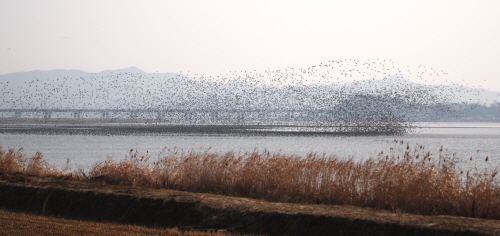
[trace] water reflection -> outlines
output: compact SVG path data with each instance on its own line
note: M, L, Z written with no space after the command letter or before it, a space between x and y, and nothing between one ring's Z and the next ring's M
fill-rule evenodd
M176 134L136 135L71 135L63 134L55 135L39 134L35 135L25 134L0 134L0 143L3 148L24 148L26 154L33 155L36 151L41 151L49 162L62 168L69 157L71 166L87 166L92 163L104 160L107 155L119 160L127 156L131 148L137 149L139 153L147 153L154 158L161 154L164 148L184 151L237 152L267 151L284 153L292 155L305 155L312 152L329 155L335 155L345 158L352 157L359 159L377 156L382 151L386 154L391 152L391 148L399 148L394 139L403 140L413 145L422 145L433 154L438 155L442 145L447 156L456 153L458 158L466 161L473 156L474 162L467 162L468 166L477 167L491 166L495 167L499 165L500 141L500 123L435 123L418 130L414 133L394 136L355 136L301 135L259 135L251 134L247 135L229 134ZM483 162L486 156L490 157L488 163Z

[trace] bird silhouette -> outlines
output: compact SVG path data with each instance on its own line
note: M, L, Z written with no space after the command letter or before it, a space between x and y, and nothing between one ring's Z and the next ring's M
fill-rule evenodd
M156 73L150 74L135 70L123 70L91 73L75 76L66 75L53 77L46 73L42 76L24 79L20 81L0 80L2 109L23 109L32 111L27 117L35 117L41 114L41 110L67 110L66 114L57 114L62 117L71 118L77 113L80 118L133 119L152 119L166 123L225 124L245 123L252 124L295 124L319 125L337 127L339 132L348 133L364 133L389 134L409 132L416 121L446 118L453 112L465 112L460 104L452 103L460 96L479 96L478 90L452 83L455 87L425 84L438 82L433 76L447 76L444 71L421 65L398 68L392 60L377 59L361 61L353 59L329 60L328 61L302 67L269 68L261 71L249 69L209 75L198 73ZM104 115L91 110L102 110ZM447 83L452 80L443 80Z

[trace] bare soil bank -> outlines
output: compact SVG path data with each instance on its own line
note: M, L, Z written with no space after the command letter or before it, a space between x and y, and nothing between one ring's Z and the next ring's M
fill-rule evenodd
M306 205L272 202L254 199L232 197L203 193L195 193L164 189L151 189L109 185L94 182L46 177L2 174L0 182L0 207L11 210L58 216L67 218L141 225L155 227L178 227L186 229L224 229L235 232L276 235L450 235L500 235L500 221L448 216L425 216L378 211L354 207L323 205Z
M256 236L258 235L247 234L229 233L223 230L218 231L210 230L203 231L189 230L175 228L151 228L143 226L120 224L115 224L104 222L98 222L68 219L59 217L47 216L21 212L16 212L3 209L0 208L0 235L13 236L83 236L166 236Z

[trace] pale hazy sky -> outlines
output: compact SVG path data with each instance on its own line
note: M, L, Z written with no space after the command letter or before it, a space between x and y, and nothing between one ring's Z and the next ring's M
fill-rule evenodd
M93 72L136 66L147 72L184 72L210 74L226 73L236 70L260 70L290 67L302 68L332 60L350 59L365 60L388 59L402 67L424 65L428 68L445 71L449 75L432 79L438 80L443 79L500 91L500 1L403 1L399 0L333 1L127 1L50 1L0 0L0 74L32 70L77 69Z

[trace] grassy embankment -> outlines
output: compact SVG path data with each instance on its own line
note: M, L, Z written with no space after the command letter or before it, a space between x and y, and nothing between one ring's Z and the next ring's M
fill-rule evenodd
M239 234L229 233L221 231L217 232L187 231L176 228L164 229L154 229L141 226L113 224L109 223L93 222L65 219L63 218L51 217L22 213L6 211L0 209L0 235L18 236L33 235L64 235L68 236L77 235L94 235L98 236L115 235L132 235L136 236L140 235L157 236L212 236L235 235L243 235Z
M445 215L500 219L500 182L497 175L497 170L461 170L456 166L458 162L453 156L445 155L441 149L437 157L420 146L415 146L395 140L402 147L388 155L381 154L377 157L360 161L316 154L310 154L305 157L266 152L237 153L183 152L172 150L155 160L148 156L142 156L132 149L129 157L121 162L109 158L105 161L94 164L88 171L52 168L44 159L40 152L28 159L21 151L0 149L0 172L7 173L20 172L31 175L71 176L73 178L97 180L110 184L173 189L197 192L207 192L226 195L256 198L285 202L300 203L349 205L426 215Z

